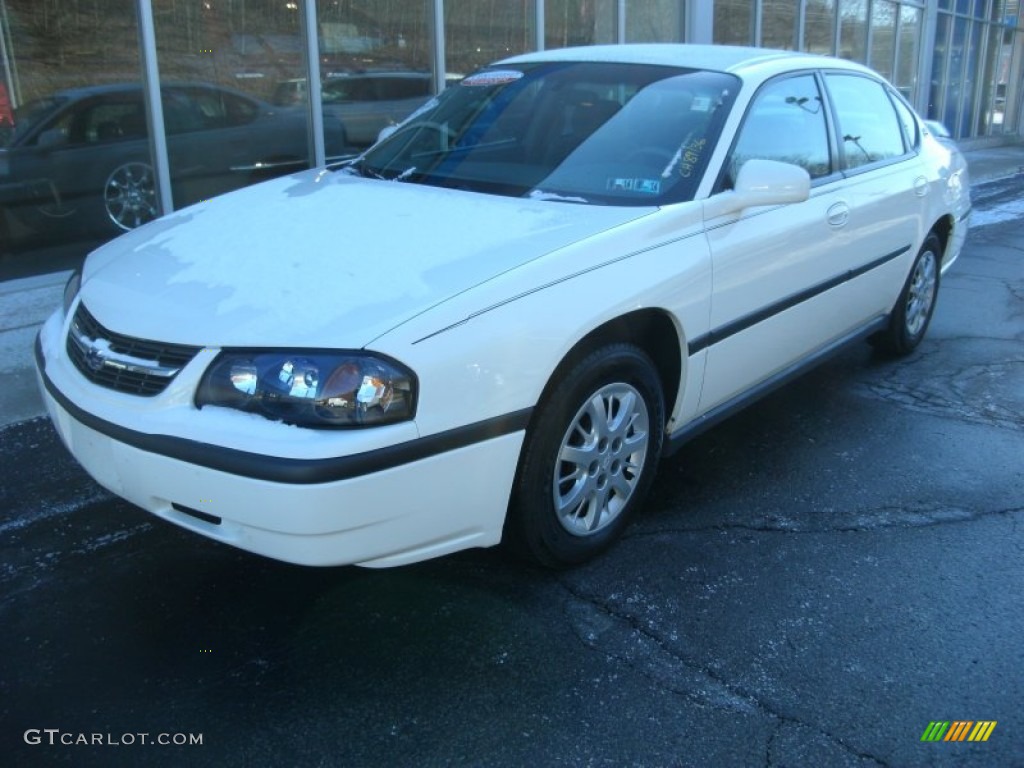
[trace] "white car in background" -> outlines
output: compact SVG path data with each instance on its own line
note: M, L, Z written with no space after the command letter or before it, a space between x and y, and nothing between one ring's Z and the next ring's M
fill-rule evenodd
M297 564L391 566L506 541L544 564L579 564L609 547L644 500L660 458L692 436L854 339L867 338L891 354L909 354L921 343L934 308L941 275L961 253L970 209L965 163L954 147L935 138L891 85L861 65L829 58L759 49L649 45L565 49L509 58L470 76L421 108L388 137L343 168L302 172L201 203L144 226L93 252L38 337L39 379L50 414L68 449L103 486L166 520L228 544Z

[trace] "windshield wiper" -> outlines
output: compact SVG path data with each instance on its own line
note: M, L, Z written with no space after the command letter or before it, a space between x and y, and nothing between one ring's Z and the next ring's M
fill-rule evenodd
M590 204L590 201L585 198L574 196L568 196L539 189L533 189L526 195L529 199L545 201L584 204Z

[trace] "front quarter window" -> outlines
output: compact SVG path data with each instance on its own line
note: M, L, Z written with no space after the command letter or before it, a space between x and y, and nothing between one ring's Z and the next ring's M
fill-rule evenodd
M511 196L522 196L576 203L652 206L692 199L740 83L731 75L661 66L573 62L494 67L469 76L413 115L390 136L364 154L352 168L366 176Z

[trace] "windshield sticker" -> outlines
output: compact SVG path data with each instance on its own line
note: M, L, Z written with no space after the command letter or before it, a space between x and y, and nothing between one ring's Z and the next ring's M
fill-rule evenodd
M707 112L711 109L712 103L712 99L707 96L697 96L693 98L690 108L692 112Z
M525 76L523 72L511 70L497 70L493 71L486 71L471 75L460 81L460 85L474 87L486 87L507 84L518 80Z
M690 178L699 166L707 141L706 139L702 138L692 141L683 147L680 162L680 175L685 178Z
M634 178L610 178L606 187L611 191L618 191L633 192L641 194L654 195L660 194L661 190L661 181L656 179Z

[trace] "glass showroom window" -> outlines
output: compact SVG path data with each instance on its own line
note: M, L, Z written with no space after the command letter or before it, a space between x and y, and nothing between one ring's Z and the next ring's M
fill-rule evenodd
M305 90L305 60L299 4L259 0L234 3L169 2L154 4L154 18L173 205L176 209L261 180L309 167L310 155L307 111L301 104ZM342 152L344 142L337 127L328 138L327 154ZM139 172L136 165L125 169L126 185ZM141 222L128 216L119 222L126 230Z
M430 98L434 91L434 44L431 0L408 0L404 2L381 2L377 0L351 0L347 2L321 2L317 3L321 88L327 159L352 154L372 144L385 127L397 124ZM342 131L342 141L335 140L332 150L332 131Z
M446 77L450 82L496 60L536 49L536 9L533 1L513 2L506 0L445 0L445 24Z
M1020 88L1012 88L1010 84L1021 83L1021 50L1014 50L1014 38L1019 24L1018 15L1024 15L1024 11L1018 6L1015 13L1006 0L993 0L988 18L993 22L987 26L984 60L984 75L982 79L981 105L975 129L976 135L994 135L1014 131L1016 127L1016 117Z
M680 42L685 41L684 6L677 0L625 0L625 39L627 43L654 42Z
M617 42L617 0L545 0L545 49L551 49L577 45L608 44Z
M867 0L840 0L840 22L838 55L843 58L863 63L867 61L867 35L868 29Z
M920 65L920 44L923 26L921 9L904 5L900 9L900 14L896 37L896 61L892 82L906 99L912 104L917 103L918 74Z
M834 47L836 20L836 0L822 0L818 2L808 3L805 10L804 29L804 42L803 49L816 54L829 55L834 55L835 45Z
M871 49L869 61L870 66L885 77L891 79L893 72L895 49L896 26L898 14L898 9L896 4L887 0L874 0L871 7Z
M117 170L130 162L148 163L145 121L122 131L119 124L129 93L141 96L136 12L134 0L109 0L103 3L85 3L78 0L4 0L0 5L0 35L4 41L0 66L0 254L81 242L83 250L122 231L116 222L125 201L125 191L118 182ZM141 206L155 206L151 183L143 185Z
M762 0L763 6L760 46L792 50L797 49L797 38L798 0Z
M728 45L752 45L754 41L754 3L744 0L715 0L713 29L714 43Z

